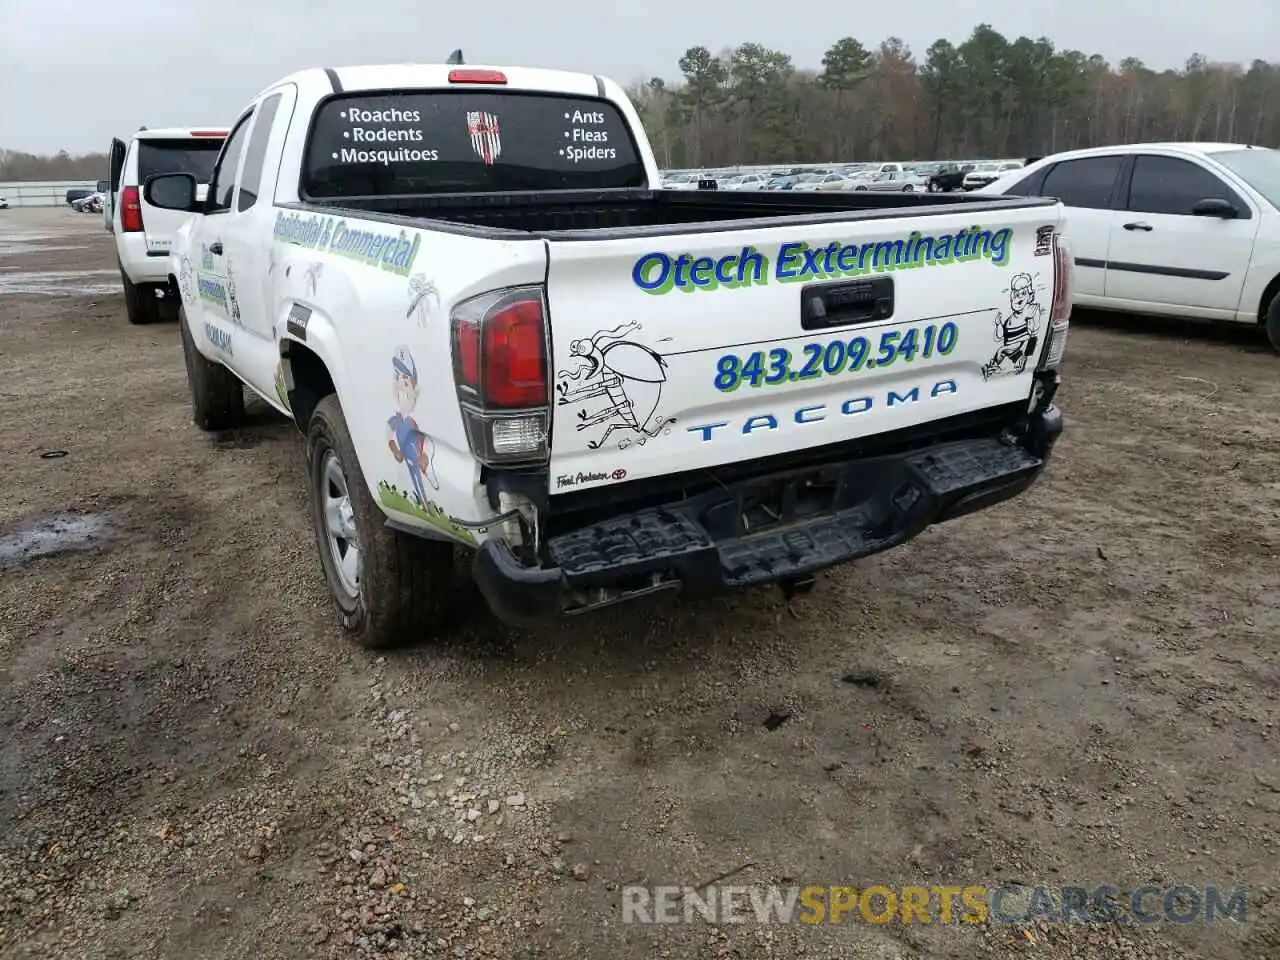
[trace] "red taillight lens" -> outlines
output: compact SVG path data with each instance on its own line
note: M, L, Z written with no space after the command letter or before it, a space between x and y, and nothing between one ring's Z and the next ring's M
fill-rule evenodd
M460 320L455 327L455 351L456 375L460 384L478 391L480 386L480 323L476 321Z
M541 298L531 296L503 306L485 319L482 332L484 373L482 382L483 398L488 406L505 408L545 407L547 401L546 351Z
M506 75L500 71L477 69L460 69L451 71L448 75L448 82L456 84L488 84L505 85L508 81Z
M122 189L120 197L121 209L121 224L123 232L140 232L144 230L141 210L139 188L130 186Z
M546 313L543 287L530 285L490 291L455 304L451 311L453 366L461 416L471 451L480 462L490 465L545 463L549 455L549 385Z

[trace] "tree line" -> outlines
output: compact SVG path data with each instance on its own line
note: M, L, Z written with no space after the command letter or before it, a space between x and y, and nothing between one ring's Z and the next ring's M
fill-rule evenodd
M108 158L105 153L93 153L73 155L64 150L50 156L0 149L0 182L13 181L83 181L107 178Z
M642 115L660 165L666 168L764 163L1025 157L1102 144L1164 140L1226 140L1270 146L1280 144L1280 64L1257 59L1248 65L1212 62L1196 53L1179 69L1153 70L1134 57L1113 66L1104 57L1056 47L1048 38L1009 38L983 23L960 45L939 38L918 59L902 40L891 36L872 49L854 37L839 38L825 53L819 70L799 69L787 54L753 42L714 54L705 46L690 47L678 61L680 79L673 84L657 76L629 91ZM98 179L106 175L107 157L101 154L43 156L0 150L0 180Z
M1166 140L1221 140L1271 146L1280 144L1280 65L1258 59L1247 65L1211 62L1196 53L1179 69L1154 70L1132 56L1114 66L1101 56L1056 47L1048 38L1009 38L983 23L959 46L940 38L918 59L902 40L892 36L873 49L854 37L839 38L825 53L820 70L798 69L788 54L752 42L715 54L703 46L690 47L679 60L680 81L671 84L658 76L631 89L661 166L668 168L724 166L737 164L871 160L1018 158L1106 144Z

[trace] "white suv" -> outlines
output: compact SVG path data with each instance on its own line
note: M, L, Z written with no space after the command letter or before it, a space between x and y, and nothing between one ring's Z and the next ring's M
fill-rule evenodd
M154 323L160 319L162 303L168 295L168 256L174 233L187 215L154 207L145 201L142 188L151 176L187 172L206 185L228 132L224 129L142 128L128 142L113 140L110 154L109 189L105 198L103 214L106 228L114 234L129 321L134 324Z

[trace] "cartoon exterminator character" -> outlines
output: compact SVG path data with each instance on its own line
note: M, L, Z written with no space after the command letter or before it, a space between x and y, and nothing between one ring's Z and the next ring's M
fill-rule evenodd
M388 444L394 458L408 467L411 484L420 506L425 508L428 502L423 480L435 490L440 489L433 462L434 444L418 427L413 415L419 395L418 374L415 361L407 347L400 346L392 360L393 372L393 394L397 413L388 420Z
M1010 310L1008 316L998 312L994 324L994 339L1001 345L982 369L984 379L989 379L998 373L1005 372L1020 374L1025 371L1028 361L1034 353L1038 340L1038 333L1044 312L1044 307L1037 302L1032 276L1027 273L1019 273L1012 277L1009 290Z

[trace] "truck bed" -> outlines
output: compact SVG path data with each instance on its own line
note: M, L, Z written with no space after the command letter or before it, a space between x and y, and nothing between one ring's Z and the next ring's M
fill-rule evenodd
M520 193L458 196L386 197L355 197L304 203L297 206L313 212L351 211L376 219L431 219L435 230L451 224L468 234L545 236L549 239L604 239L624 233L633 237L747 228L757 225L779 226L779 217L810 223L917 216L924 213L997 211L1032 206L1053 206L1053 199L920 193L745 191L707 191L621 190L565 194Z

